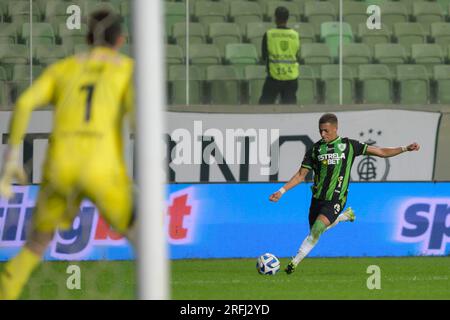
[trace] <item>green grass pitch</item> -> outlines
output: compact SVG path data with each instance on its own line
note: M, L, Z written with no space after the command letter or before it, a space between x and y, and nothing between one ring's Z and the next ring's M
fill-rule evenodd
M365 258L306 258L294 274L288 275L281 271L273 276L263 276L258 274L255 267L257 259L218 259L196 260L173 260L171 266L171 290L173 299L235 299L239 300L262 299L281 299L285 300L308 299L450 299L450 257L441 257ZM45 262L37 269L22 295L22 299L133 299L136 282L133 261L101 261L99 262ZM81 290L68 290L66 285L67 279L71 276L65 272L70 264L80 266L81 276ZM367 281L371 274L366 273L369 265L378 265L381 271L381 289L368 290ZM282 269L287 263L288 259L281 259Z

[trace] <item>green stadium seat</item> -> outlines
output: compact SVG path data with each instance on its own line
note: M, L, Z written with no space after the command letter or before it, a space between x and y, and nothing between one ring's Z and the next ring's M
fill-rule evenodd
M238 24L234 23L211 23L209 26L209 37L212 43L218 47L223 57L225 54L225 49L228 44L241 43L242 40L241 31Z
M22 0L17 1L9 1L8 6L8 14L11 21L16 23L20 23L30 22L30 1ZM40 22L41 16L37 3L33 2L32 5L33 14L32 15L32 22Z
M247 24L246 30L246 34L245 36L248 42L253 43L258 53L258 57L261 57L262 53L262 40L264 35L267 30L274 27L273 23L265 22L251 22Z
M449 12L448 10L449 4L450 6L450 1L448 0L436 0L436 1L441 7L443 13L447 16Z
M358 36L357 34L358 41L363 43L367 45L371 48L373 54L374 50L374 46L379 43L390 43L392 34L390 29L387 25L383 24L381 25L381 29L374 29L372 30L368 29L365 23L359 24L358 29Z
M436 2L426 1L419 1L413 3L413 15L416 22L421 24L424 30L428 33L430 32L430 24L437 22L445 22L445 14L442 9L440 5Z
M103 2L95 0L87 0L83 1L84 6L82 8L81 6L82 14L86 17L88 17L91 13L95 11L104 9L115 12L115 13L119 14L120 12L120 8L114 4L109 2Z
M340 78L339 65L321 65L321 80L323 84L323 98L325 104L340 104L340 95L339 86ZM354 103L354 76L352 70L349 66L343 65L342 68L342 104L350 104Z
M206 26L211 23L218 22L226 22L228 11L228 5L224 2L202 1L197 1L195 4L194 15L198 22L202 23Z
M226 45L225 58L226 62L232 64L258 64L258 58L255 46L253 44L237 43L235 44L230 44Z
M75 44L74 47L73 52L74 54L78 54L87 52L91 50L91 46L90 46L87 44Z
M225 62L229 64L233 64L237 73L240 78L244 78L244 69L246 65L258 64L259 61L256 49L253 44L247 44L241 43L243 44L227 44L225 52Z
M344 64L352 68L352 73L356 76L358 73L358 66L362 64L370 64L372 61L372 54L369 46L365 44L359 43L348 43L343 45L342 51L343 61Z
M395 43L391 43L385 44L380 43L375 45L374 58L375 62L387 65L390 69L392 74L396 75L396 65L400 64L404 64L408 63L408 54L404 46L400 44Z
M17 27L15 24L11 23L1 23L0 26L0 44L16 44L17 42Z
M164 2L165 4L165 23L166 31L171 30L172 30L172 28L175 23L182 22L186 21L186 9L185 4L178 2Z
M51 45L55 45L55 32L54 32L51 24L47 23L35 23L31 24L32 30L30 28L30 23L24 23L22 27L22 37L27 45L30 45L30 36L32 36L33 45L44 44Z
M444 22L439 22L435 23L432 23L430 28L431 32L431 37L433 40L433 42L441 46L441 47L444 52L448 49L447 48L450 43L450 23Z
M192 44L205 43L206 41L206 32L203 24L199 23L194 23L190 22L189 25L189 44L192 45ZM186 46L187 30L185 22L178 22L173 25L172 37L174 38L176 43L183 48L187 47Z
M297 96L297 104L304 105L308 105L315 104L317 100L316 77L315 77L313 68L309 66L301 65L299 68L299 72Z
M10 102L10 98L9 94L10 90L8 84L8 79L7 72L4 67L0 67L0 110L5 109L9 106Z
M311 23L299 22L295 22L297 23L288 24L288 26L298 32L300 39L300 45L302 45L306 43L312 43L316 42L316 36L314 27Z
M436 88L436 103L441 104L450 104L450 65L435 65L434 68L434 74L433 78L435 82Z
M248 83L248 100L250 105L257 105L261 96L263 87L267 74L266 67L261 65L247 65L244 70L244 76Z
M366 104L389 104L393 103L393 89L392 74L388 66L381 64L369 64L365 65L360 65L358 71L358 78L360 85L360 93L361 103Z
M433 69L435 65L445 64L445 57L444 53L441 48L438 44L412 44L412 52L411 57L413 63L418 64L424 65L427 69L428 74L430 78L433 73Z
M28 64L30 59L30 52L29 48L25 45L17 44L11 45L0 45L0 65L4 67L7 71L8 79L12 79L12 70L14 65L19 64Z
M166 63L170 65L177 64L183 64L184 62L184 58L183 49L178 45L166 45L166 55L165 53L166 59Z
M421 105L429 103L429 80L426 68L421 65L397 65L397 80L399 84L399 103L407 105L410 104L414 104Z
M289 11L289 22L293 23L294 22L301 21L301 18L303 14L301 11L302 7L297 4L297 3L290 1L268 1L266 4L264 11L265 20L268 21L274 22L274 14L277 7L282 6L288 9Z
M179 105L183 105L187 104L187 81L186 66L182 65L173 65L169 67L169 73L168 80L171 85L169 99L171 104ZM202 100L204 95L203 92L203 82L204 78L200 69L196 66L189 66L189 104L201 104L204 102Z
M321 65L325 64L329 64L333 63L333 58L329 48L326 44L322 43L306 43L308 44L301 45L300 52L301 65L308 65L312 67L314 72L314 75L319 76L320 72Z
M221 64L221 58L220 51L216 45L212 44L194 44L189 47L190 62L193 64L211 64L209 65Z
M353 32L356 33L360 24L366 24L368 16L366 12L368 6L364 2L356 1L343 1L343 21L347 23L351 26Z
M216 66L209 66L207 69L206 77L209 84L211 101L210 101L212 105L236 105L240 104L240 83L239 76L237 72L233 66L224 66L218 65Z
M314 26L316 34L320 34L321 30L321 24L324 22L335 21L337 13L334 7L330 2L324 1L306 1L305 4L305 16L308 20L308 22L312 23Z
M66 23L60 23L58 29L58 34L60 38L61 42L66 48L67 52L74 52L74 46L80 44L86 44L87 24L81 24L81 29L68 29Z
M331 54L334 58L338 58L338 48L340 41L340 30L341 26L339 22L324 22L321 26L321 39L329 46ZM351 43L353 40L353 35L351 27L348 23L342 22L342 43Z
M392 30L395 24L401 22L407 22L409 18L408 17L408 12L406 6L399 2L388 1L380 3L379 7L380 5L380 10L382 14L382 23L386 24Z
M35 79L41 74L44 69L44 67L40 65L27 65L17 64L19 65L14 65L12 71L12 81L26 81L30 82L31 75L31 71L33 75L33 79Z
M56 62L61 59L65 58L69 55L64 46L60 45L37 45L33 46L33 50L34 56L38 63L43 66L47 66Z
M411 44L426 43L427 34L420 23L410 23L406 22L404 23L395 23L394 25L393 34L398 43L404 45L410 54L411 52Z
M244 1L234 1L230 3L230 7L229 14L232 21L237 23L243 30L249 22L258 22L262 21L263 13L261 8L258 3L254 2Z

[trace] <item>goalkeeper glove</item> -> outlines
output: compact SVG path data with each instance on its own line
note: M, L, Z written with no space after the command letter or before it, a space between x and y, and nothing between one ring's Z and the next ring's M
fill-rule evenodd
M0 197L4 198L9 199L13 196L12 184L15 179L21 184L27 184L27 177L22 166L18 163L18 147L8 147L5 153L4 158L2 169L0 175Z

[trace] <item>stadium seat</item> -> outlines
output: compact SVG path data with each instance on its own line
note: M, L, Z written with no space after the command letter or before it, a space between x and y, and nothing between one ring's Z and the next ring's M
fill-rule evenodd
M43 66L47 66L59 60L68 56L69 54L64 46L60 45L37 45L33 46L34 56L38 63Z
M251 22L247 24L246 31L246 38L248 42L252 43L255 47L258 53L258 57L261 57L262 45L262 40L265 32L269 29L274 27L273 23L265 22Z
M385 1L387 2L382 2L379 6L382 13L382 23L386 24L392 30L395 23L404 22L408 22L408 12L406 6L402 3L390 1Z
M194 44L189 47L190 62L193 64L221 64L221 57L220 52L217 46L213 44Z
M330 2L322 1L306 1L305 4L305 16L309 22L313 24L315 29L316 34L320 34L321 30L321 25L323 22L336 21L336 11L334 7Z
M352 73L356 76L358 73L358 66L362 64L370 64L372 61L372 56L370 48L366 44L358 43L348 43L343 45L342 51L343 61L344 64L352 68Z
M315 32L314 27L311 23L299 22L295 22L297 23L290 24L287 26L298 32L300 39L300 45L302 45L306 43L312 43L316 42L316 36Z
M4 67L0 67L0 110L5 109L10 105L10 99L9 92L8 79L7 72Z
M411 57L413 63L418 64L424 65L427 69L428 74L431 78L433 71L434 65L445 64L445 57L444 53L439 45L435 44L412 44L412 52Z
M416 22L421 24L424 30L428 33L430 32L430 24L437 22L445 22L445 15L441 7L437 2L426 1L419 1L413 3L413 15Z
M189 45L201 43L206 43L206 33L203 24L199 23L194 23L190 22L189 25ZM186 42L187 30L185 22L177 22L173 26L172 36L177 44L183 48L187 47L186 46Z
M7 73L8 79L11 79L13 66L16 64L29 64L30 49L25 45L17 44L13 45L0 45L0 65L6 69Z
M274 22L274 14L277 7L282 6L283 6L289 10L289 22L294 22L301 21L302 14L301 9L302 7L296 3L291 1L268 1L265 6L264 11L264 16L266 21L269 21Z
M339 22L325 22L321 24L321 37L322 41L326 43L329 47L331 53L334 58L338 58L338 48L340 41L340 27L341 27ZM353 40L353 35L351 27L348 23L342 22L342 43L351 43Z
M198 22L202 23L206 26L211 23L216 22L226 22L228 12L228 8L227 4L223 2L203 1L197 1L195 4L194 15Z
M164 2L165 4L165 23L166 31L171 30L172 30L172 27L175 23L180 22L186 21L186 9L184 4L179 2Z
M12 22L19 23L21 24L30 21L30 2L25 0L21 0L17 1L15 0L9 2L8 7L8 14ZM37 3L33 2L32 5L33 14L32 15L32 22L40 22L40 18L41 14L38 7Z
M19 65L14 65L12 71L12 81L30 81L31 73L32 71L33 79L35 79L41 74L44 69L44 67L40 65L27 65L17 64Z
M366 19L367 21L368 16L366 12L368 5L362 2L358 1L343 1L343 21L347 23L351 26L353 32L356 33L360 24L366 24Z
M184 57L183 50L180 46L176 45L166 45L166 63L170 65L175 64L183 64L184 62Z
M450 23L442 22L438 22L436 23L432 23L430 28L431 32L431 37L434 43L435 43L441 46L442 50L445 52L447 49L447 47L450 43Z
M244 1L234 1L230 3L230 8L229 12L231 20L236 23L243 29L244 29L246 25L250 22L258 22L262 21L263 14L261 8L258 3L254 2Z
M225 52L225 61L226 63L234 65L236 71L241 79L244 77L244 69L246 65L257 64L259 60L256 49L253 44L227 44Z
M427 35L421 24L417 23L411 23L405 22L407 23L395 23L394 26L393 33L394 37L399 44L403 44L407 50L411 53L411 44L425 43Z
M400 64L404 64L408 63L408 54L404 46L400 44L392 43L384 44L380 43L375 45L374 58L375 62L387 65L390 69L392 74L395 75L396 73L396 65Z
M372 30L368 29L365 23L359 24L358 29L358 41L363 43L367 45L371 48L373 54L374 52L374 46L379 43L390 43L392 34L390 28L386 25L382 23L381 29L374 29Z
M86 44L87 25L85 24L81 24L81 28L79 29L74 29L72 30L68 29L65 23L63 23L59 25L58 30L58 34L60 38L61 42L66 48L67 52L73 52L74 50L74 46L80 44Z
M0 44L16 44L17 42L17 27L15 24L11 23L1 23L0 26Z
M238 74L233 66L222 66L209 66L207 69L207 79L209 84L210 92L210 103L213 105L236 105L240 104L240 83Z
M330 51L329 47L325 44L321 43L309 43L301 45L300 54L301 61L301 65L308 65L312 67L315 76L320 76L320 66L324 64L329 64L333 63L333 58Z
M51 24L47 23L34 23L31 25L32 29L32 34L30 28L30 23L24 23L22 27L22 37L27 45L30 45L30 36L32 36L33 45L44 44L51 45L55 45L55 32L54 32Z
M258 58L255 46L253 44L237 43L235 44L230 44L226 45L225 58L226 62L232 64L258 64Z
M225 49L227 44L240 43L242 40L241 31L238 24L234 23L211 23L209 26L209 37L212 43L216 45L219 49L223 57L225 54Z
M421 65L397 65L397 80L399 84L399 104L414 104L421 105L429 103L429 80L426 68Z
M313 69L309 66L301 65L303 66L299 66L299 72L297 96L297 104L304 105L308 105L315 104L317 100L316 78Z
M247 81L248 85L248 100L250 105L257 105L261 96L263 87L267 74L266 67L261 65L247 65L244 70L244 76Z
M74 46L73 53L76 54L87 52L92 49L91 48L88 44L75 44Z
M171 86L169 98L171 104L182 105L186 104L187 100L187 94L186 90L187 86L186 80L187 78L186 70L186 66L182 65L173 65L169 67L169 74L168 79ZM201 104L204 102L202 100L204 95L203 92L203 82L204 78L201 72L198 67L194 66L189 66L189 104Z
M109 10L114 12L118 14L120 13L120 8L115 5L115 4L108 2L93 0L84 0L83 2L83 6L81 7L82 13L83 16L87 18L92 12L103 9Z
M435 82L436 90L436 103L441 104L450 104L450 65L435 65L434 68L434 76L433 78Z
M323 86L323 98L325 104L339 104L340 101L339 96L339 84L340 80L339 65L321 65L321 79ZM353 104L354 95L354 77L351 69L349 66L343 65L342 68L342 104Z
M391 104L393 101L393 91L392 74L388 66L381 64L368 64L364 65L360 65L358 71L358 78L360 85L360 93L361 103L368 104Z

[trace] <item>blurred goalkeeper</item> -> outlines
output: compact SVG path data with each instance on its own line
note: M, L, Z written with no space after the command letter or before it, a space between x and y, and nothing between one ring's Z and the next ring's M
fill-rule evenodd
M53 131L50 138L37 205L32 220L32 226L25 244L17 256L8 262L0 276L0 299L17 299L32 272L38 265L57 228L62 229L70 228L74 219L78 213L81 201L85 198L90 199L97 207L105 219L114 229L130 238L133 224L132 209L132 183L127 174L123 153L122 130L124 119L128 113L133 120L133 60L117 52L124 42L121 29L121 16L103 10L93 13L90 17L87 41L92 50L62 60L48 67L43 73L17 101L11 121L9 145L5 155L0 178L0 195L5 198L10 198L13 194L11 185L15 179L25 184L25 175L18 161L19 148L26 130L31 113L36 107L50 105L54 107Z
M352 164L356 156L369 155L386 158L396 156L407 151L417 151L421 148L416 142L407 146L391 148L384 148L372 146L347 138L342 138L337 134L338 120L335 114L327 113L322 116L319 121L319 129L322 139L314 144L306 153L299 171L279 190L271 195L269 199L274 202L278 201L284 193L304 181L306 176L311 169L314 173L314 183L312 187L313 195L309 211L309 218L310 232L301 245L297 254L287 266L285 271L288 275L294 272L297 266L309 253L317 243L323 232L335 226L340 222L347 221L353 222L356 218L353 210L349 208L342 212L346 204Z

